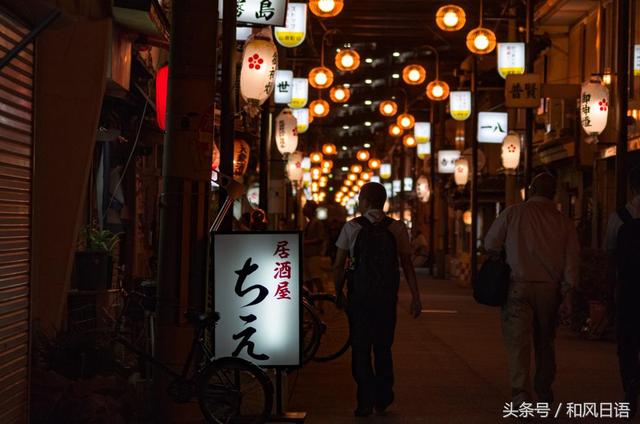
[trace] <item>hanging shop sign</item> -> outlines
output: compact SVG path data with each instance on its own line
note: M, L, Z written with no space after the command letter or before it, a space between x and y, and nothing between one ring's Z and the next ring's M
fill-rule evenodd
M500 112L478 112L478 121L477 140L481 143L502 143L502 141L508 132L508 114Z
M542 86L540 76L536 74L524 74L522 75L509 75L506 77L505 90L505 101L506 107L521 108L539 108L542 91Z
M392 173L392 169L391 164L387 163L382 163L380 169L380 177L384 179L388 179L390 178Z
M295 117L292 113L291 109L286 108L282 110L276 118L275 123L275 134L276 144L279 151L282 155L294 152L297 148L298 142L297 121Z
M301 108L305 107L308 101L308 94L309 90L307 78L293 78L292 97L291 101L289 104L290 107L294 109Z
M237 0L237 22L241 23L267 25L272 26L284 26L287 13L287 0ZM219 16L223 17L223 5L226 1L218 0L218 6Z
M280 232L262 233L231 233L213 235L215 294L215 309L220 315L215 332L215 357L241 357L262 367L299 366L301 361L301 296L300 292L302 271L301 254L301 234L297 232Z
M591 136L597 136L604 130L607 124L609 107L609 90L602 82L599 76L593 75L590 80L582 85L580 100L580 113L582 126L585 132Z
M297 128L298 134L304 133L308 130L309 126L309 108L302 108L298 109L291 109L293 115L297 121Z
M633 70L634 76L640 76L640 44L636 44L635 46L634 44L633 65Z
M429 122L415 122L414 127L414 136L417 143L420 144L428 143L430 141L431 131L431 126Z
M409 192L413 191L413 178L409 177L405 177L403 181L403 191L408 192Z
M525 73L525 43L519 42L511 42L507 43L497 43L497 50L498 72L502 78L506 78L507 76L512 74L519 75Z
M271 32L267 27L253 37L249 39L245 45L242 58L242 65L240 75L240 91L243 98L250 106L254 108L263 104L269 97L273 91L278 61L278 56L277 49L271 38Z
M419 159L424 159L429 155L431 154L431 144L430 142L428 143L418 143L416 152Z
M471 91L452 91L450 94L449 111L452 118L458 121L463 121L469 118L471 114L472 102Z
M401 192L402 186L402 181L400 180L393 180L392 183L392 191L394 196L399 193Z
M438 172L442 174L453 174L455 171L455 164L456 160L460 158L460 151L456 150L442 150L438 152Z
M273 32L278 43L284 47L293 48L302 44L306 36L307 5L304 3L289 3L287 7L286 24L284 27L275 27Z
M234 177L238 178L242 177L245 173L247 169L249 163L250 155L250 148L247 142L237 138L234 142L234 157L233 161Z
M277 70L275 76L274 99L275 104L287 104L292 101L293 81L293 72L290 70Z

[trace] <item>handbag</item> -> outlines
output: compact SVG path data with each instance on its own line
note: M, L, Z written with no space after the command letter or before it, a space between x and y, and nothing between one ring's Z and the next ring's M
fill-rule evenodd
M477 303L495 307L501 306L506 303L511 275L511 267L507 264L505 255L503 251L502 255L489 257L482 265L478 273L477 278L473 285L473 296Z

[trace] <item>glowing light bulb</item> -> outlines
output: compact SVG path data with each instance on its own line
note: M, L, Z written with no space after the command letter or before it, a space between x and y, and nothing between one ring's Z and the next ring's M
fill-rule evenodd
M350 68L354 65L355 61L353 56L350 54L344 54L346 55L342 56L341 61L342 66L346 68Z
M437 98L440 97L442 97L444 93L443 87L440 85L435 85L432 90L432 95Z
M328 76L323 72L318 72L315 77L315 83L318 85L322 86L326 84L327 84L328 78Z
M327 13L328 13L334 10L335 6L335 1L333 0L320 0L318 3L318 7L322 12Z
M409 71L408 78L412 81L419 81L421 76L420 77L420 73L417 69L413 69Z
M480 33L482 34L477 35L475 39L474 40L474 46L479 50L486 50L489 45L489 41L488 37L484 34Z
M345 93L343 89L337 89L334 93L335 98L340 101L344 99L345 97Z
M392 114L394 110L393 105L386 103L383 107L383 111L387 114Z
M314 113L317 115L323 115L325 110L324 105L321 103L316 103L314 107Z
M458 14L454 12L456 11L449 11L447 12L446 12L443 18L444 24L448 27L454 27L458 24L459 20Z
M407 117L406 117L401 120L401 126L404 127L409 127L411 123L410 119Z

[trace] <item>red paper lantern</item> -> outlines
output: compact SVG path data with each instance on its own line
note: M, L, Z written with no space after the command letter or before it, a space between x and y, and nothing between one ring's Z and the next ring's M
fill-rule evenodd
M156 112L158 125L162 130L166 130L166 115L167 103L168 81L168 64L158 69L156 76Z

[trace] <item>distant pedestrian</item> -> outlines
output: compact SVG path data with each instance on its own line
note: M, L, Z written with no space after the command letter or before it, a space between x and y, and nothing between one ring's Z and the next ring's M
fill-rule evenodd
M632 198L625 206L611 215L608 222L606 240L609 262L609 280L616 288L616 314L619 367L625 396L625 401L629 403L632 416L636 416L640 383L640 365L639 361L640 347L640 166L636 166L629 172L629 182Z
M415 319L420 315L422 308L414 269L411 260L412 250L404 223L387 217L382 209L386 201L386 190L380 183L367 183L360 190L358 211L363 215L346 223L341 231L336 243L335 280L338 303L341 307L346 303L349 320L352 355L352 373L357 386L357 406L353 414L360 417L370 415L374 408L381 414L394 400L393 384L394 380L391 346L393 342L396 322L396 311L401 265L412 296L410 312ZM348 255L351 265L347 275L348 299L344 298L345 266ZM371 355L373 350L373 366Z
M307 220L303 233L304 275L304 281L308 286L309 290L319 292L324 291L323 277L324 273L323 268L325 260L325 255L328 238L323 224L317 217L317 203L313 201L308 201L303 208L303 214Z
M498 217L489 230L485 238L485 247L491 254L498 254L505 248L506 260L512 271L507 301L502 310L502 325L507 354L513 403L518 405L531 400L530 385L531 347L533 342L536 366L533 386L540 402L553 403L552 385L556 373L555 350L555 337L560 315L565 317L571 313L571 292L578 282L579 246L574 223L558 211L553 201L556 191L556 179L548 173L536 175L530 186L530 200L507 208Z

